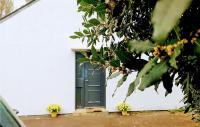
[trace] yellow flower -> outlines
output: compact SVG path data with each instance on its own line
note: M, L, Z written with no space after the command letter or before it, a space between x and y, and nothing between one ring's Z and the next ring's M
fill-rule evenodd
M129 104L122 102L124 103L120 103L115 107L120 111L127 111L131 109L131 106Z
M54 112L58 112L57 113L61 111L61 106L57 104L50 104L47 108L47 109L50 113Z

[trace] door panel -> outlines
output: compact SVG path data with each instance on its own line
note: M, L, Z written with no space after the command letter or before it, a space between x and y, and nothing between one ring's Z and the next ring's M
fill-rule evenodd
M104 69L98 69L100 68L96 65L93 65L89 63L85 63L81 66L79 66L79 63L76 63L76 102L76 107L85 107L100 106L104 106L105 104L105 73ZM77 53L76 55L76 59L83 57L80 53Z
M85 83L84 78L84 66L80 66L79 64L76 64L76 108L82 108L84 105L84 81ZM76 54L76 59L82 57L82 55L80 54Z

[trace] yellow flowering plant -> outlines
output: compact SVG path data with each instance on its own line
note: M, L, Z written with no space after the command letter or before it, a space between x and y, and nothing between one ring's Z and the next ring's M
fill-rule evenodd
M57 112L57 113L61 111L61 106L57 104L50 104L47 108L47 109L50 113Z
M124 102L123 103L119 103L116 107L119 111L127 111L131 110L131 106L128 104Z

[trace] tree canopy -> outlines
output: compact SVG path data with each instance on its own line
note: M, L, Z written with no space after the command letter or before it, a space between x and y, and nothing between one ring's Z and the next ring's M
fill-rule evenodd
M80 59L80 62L89 62L100 65L108 69L110 73L108 79L114 78L122 74L122 79L118 81L117 88L123 85L129 75L134 72L137 72L137 76L130 84L127 93L127 97L131 95L135 89L143 90L148 87L153 86L157 89L161 82L166 90L166 95L172 92L173 85L180 85L185 95L184 101L187 106L186 110L189 110L191 107L196 110L200 111L200 77L200 24L200 4L199 0L161 0L157 1L153 0L77 0L78 6L78 11L83 13L83 30L75 32L71 38L76 39L81 39L86 42L91 49L91 53L85 53L85 58ZM103 43L99 51L95 47L99 42ZM143 59L145 55L149 59Z

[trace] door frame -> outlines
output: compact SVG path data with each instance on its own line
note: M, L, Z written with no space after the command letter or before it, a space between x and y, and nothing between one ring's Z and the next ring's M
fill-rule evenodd
M76 51L74 52L75 58L75 109L88 108L85 106L85 102L83 100L83 106L79 107L77 105L76 97L77 99L76 95L77 96L76 92L77 94L77 88L76 90L77 83L77 79L76 81L77 75L76 73L77 69L76 65L77 63L77 53L80 53L80 51ZM106 85L105 86L104 89L104 105L102 106L95 106L97 107L101 107L106 108ZM107 83L105 82L107 82L106 79L106 68L104 71L105 84ZM85 90L83 92L83 97L81 97L85 99ZM89 52L91 51L87 50L89 54ZM85 85L84 84L84 89L85 89ZM100 97L102 97L101 94ZM102 78L101 76L100 78Z

